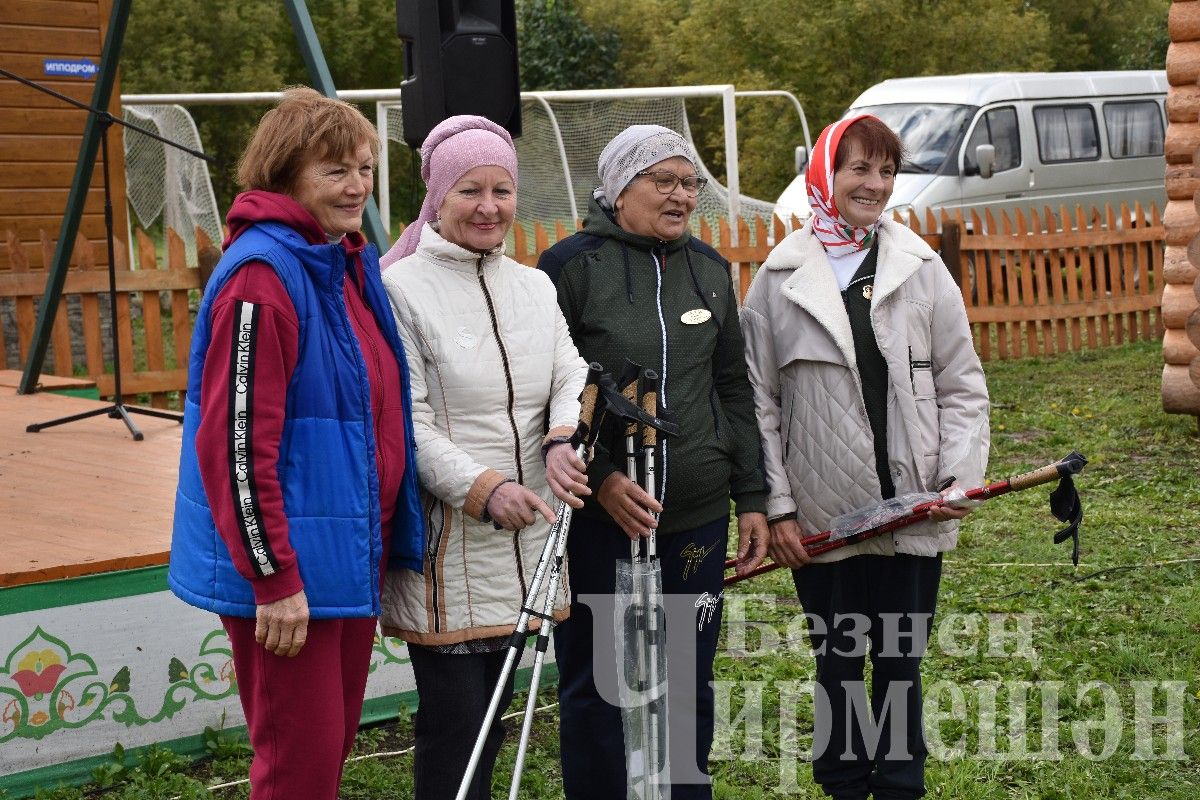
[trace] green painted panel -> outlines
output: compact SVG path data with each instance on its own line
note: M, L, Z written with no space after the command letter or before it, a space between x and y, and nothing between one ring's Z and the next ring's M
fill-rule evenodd
M38 788L50 789L60 786L77 786L89 781L93 769L111 761L111 754L105 754L6 776L0 778L0 788L16 800L32 796ZM381 723L395 718L400 707L404 706L411 712L417 708L417 696L415 690L399 694L366 700L360 723L364 725ZM202 733L146 746L159 746L193 758L203 757L207 753ZM558 678L557 667L553 663L544 665L540 689L550 697ZM529 667L518 671L514 681L516 692L528 690L532 671ZM135 763L145 747L126 750L127 763ZM245 737L245 726L226 729L226 733Z
M168 570L164 565L137 569L120 571L0 589L0 616L152 593L167 590L166 575Z

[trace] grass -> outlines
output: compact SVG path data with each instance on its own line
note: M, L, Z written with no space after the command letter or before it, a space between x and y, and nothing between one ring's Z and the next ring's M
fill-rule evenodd
M930 797L960 800L1135 798L1139 800L1192 800L1200 795L1200 668L1200 439L1195 418L1163 415L1159 393L1160 346L1143 342L1107 350L986 365L993 404L991 476L1000 477L1043 465L1077 448L1090 459L1077 483L1085 508L1082 563L1073 568L1067 547L1049 541L1056 526L1041 488L994 500L967 520L958 549L946 556L935 634L924 668L927 706L933 701L941 719L926 718L933 752L927 774ZM794 622L799 611L789 577L779 570L730 591L718 664L719 729L712 765L716 798L822 798L800 753L812 728L811 701L798 690L812 678L812 660ZM209 792L203 787L243 778L249 765L244 746L217 736L213 757L191 765L159 755L145 768L118 769L106 789L96 785L40 792L43 799L247 797L245 784ZM411 754L352 759L341 786L343 799L411 796ZM561 797L555 708L537 715L522 791L525 798ZM354 756L396 752L412 745L412 725L403 721L360 732ZM504 792L516 747L511 734L496 772L495 793ZM1151 715L1167 716L1169 723L1145 726Z

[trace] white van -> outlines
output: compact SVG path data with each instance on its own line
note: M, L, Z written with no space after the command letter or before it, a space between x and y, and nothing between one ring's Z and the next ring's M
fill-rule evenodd
M901 135L907 154L896 180L888 209L917 212L923 220L927 209L976 209L980 212L1081 205L1086 208L1153 203L1161 209L1166 201L1164 182L1165 99L1168 85L1164 70L1054 73L999 73L891 79L871 87L854 101L845 116L867 113L877 116ZM793 214L803 220L810 215L802 171L779 198L774 213L786 221ZM807 150L797 147L797 171L806 167Z

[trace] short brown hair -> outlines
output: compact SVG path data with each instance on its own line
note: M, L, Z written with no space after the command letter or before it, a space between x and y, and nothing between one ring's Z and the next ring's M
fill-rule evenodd
M351 153L364 144L370 144L373 157L378 159L379 141L375 128L357 108L345 102L327 97L307 86L285 87L281 101L263 116L239 162L237 179L243 190L258 189L282 193L291 193L302 168L312 160Z
M892 161L896 171L899 171L904 153L903 143L897 134L877 117L867 116L856 121L847 127L840 138L835 156L834 171L840 169L849 154L849 142L857 142L863 153L869 158L883 157Z

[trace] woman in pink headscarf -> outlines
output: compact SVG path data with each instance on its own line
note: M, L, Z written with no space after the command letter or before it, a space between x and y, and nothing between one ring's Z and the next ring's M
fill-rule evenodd
M382 260L385 285L409 359L418 468L429 539L422 571L390 569L384 584L382 624L384 632L407 641L420 701L416 719L415 798L429 800L455 796L505 658L505 651L554 514L555 497L579 508L588 490L584 468L568 441L575 430L586 367L570 338L552 283L542 272L522 266L504 255L504 241L515 214L518 173L516 153L506 130L479 116L454 116L435 127L421 147L422 174L428 189L421 213ZM468 798L490 798L491 772L505 731L498 717L491 728ZM556 601L555 618L566 618L565 586ZM511 674L502 708L512 693Z
M834 517L902 495L935 492L958 481L970 487L982 481L988 447L988 396L960 292L937 254L915 233L884 215L903 156L900 138L877 118L866 115L843 119L825 129L817 141L807 179L813 218L773 249L750 288L740 316L762 440L773 559L790 568L808 621L820 698L817 706L813 776L827 794L846 800L917 798L925 794L924 769L927 750L922 734L920 664L935 609L943 552L956 546L958 522L968 509L940 508L927 522L808 559L799 539L830 528ZM871 700L863 684L865 657L872 660ZM879 729L866 737L861 724L873 720Z

